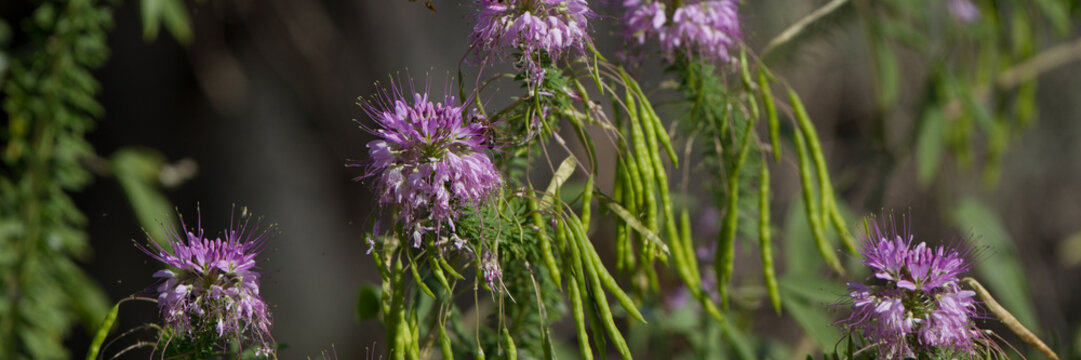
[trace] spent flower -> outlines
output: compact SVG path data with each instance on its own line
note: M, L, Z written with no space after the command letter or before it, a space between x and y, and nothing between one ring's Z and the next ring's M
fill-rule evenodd
M566 53L581 53L587 44L591 41L587 32L589 17L594 16L584 0L475 0L478 9L470 43L480 61L485 62L492 58L501 58L513 53L521 54L515 66L526 74L528 83L535 85L543 80L545 72L544 56L555 61Z
M357 178L376 177L380 205L393 206L398 213L398 219L412 235L415 248L420 246L423 233L448 225L452 230L462 208L480 206L502 183L501 176L487 155L488 139L482 116L474 110L467 110L468 100L461 104L453 95L446 95L438 103L428 96L430 85L421 93L411 88L412 102L400 88L393 83L390 90L384 89L376 99L362 104L367 114L377 125L371 132L380 138L367 143L371 160L368 164L353 161L348 166L367 166L366 174Z
M167 248L152 240L150 247L140 246L142 251L171 268L155 272L154 277L163 280L156 290L159 309L164 319L166 328L183 338L197 337L211 332L224 339L234 338L244 344L254 343L260 354L271 356L275 347L270 333L271 319L267 304L260 296L260 275L256 268L255 259L265 243L269 229L259 230L249 227L250 216L242 215L223 235L212 239L205 234L200 217L195 228L189 229L180 217L182 235L174 229L168 229Z
M895 224L881 225L876 223L864 244L861 252L865 259L863 263L871 268L873 273L867 284L849 283L852 315L841 322L850 330L875 341L879 358L894 359L915 357L917 353L933 353L940 350L973 354L982 335L973 322L976 310L975 292L961 289L959 276L971 267L960 252L944 247L930 247L923 242L913 245L914 239L907 227L899 232Z

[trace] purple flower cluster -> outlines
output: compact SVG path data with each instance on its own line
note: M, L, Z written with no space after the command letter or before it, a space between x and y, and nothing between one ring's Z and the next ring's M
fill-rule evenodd
M970 0L948 0L947 8L951 16L958 21L965 23L972 23L978 20L980 16L980 9Z
M363 104L366 112L379 127L371 131L380 138L367 144L371 161L364 177L376 177L380 204L396 206L398 219L413 236L415 248L421 246L421 235L430 230L439 230L444 223L453 228L462 206L480 206L493 190L501 186L502 180L486 153L487 143L486 128L475 111L465 112L466 105L460 104L454 96L448 95L440 102L430 100L427 87L423 93L414 92L411 104L400 89L392 84L392 89L383 91L379 99ZM357 161L349 166L362 166Z
M729 50L736 45L741 36L740 24L737 10L737 2L733 0L686 0L667 17L666 5L659 0L625 0L623 4L626 10L623 19L625 26L624 37L630 42L639 46L644 45L648 37L657 37L662 54L671 62L678 55L691 57L695 56L720 62L731 62Z
M213 239L206 237L200 220L195 228L188 230L181 217L182 236L174 229L170 229L170 237L167 241L172 251L167 250L156 242L151 241L153 248L141 247L148 255L172 268L155 272L154 277L164 280L157 288L158 305L167 327L176 334L187 337L194 336L212 330L220 337L236 336L238 340L254 340L262 354L268 355L274 347L270 331L271 320L267 305L260 296L259 283L260 275L256 270L255 258L266 240L267 231L253 232L248 229L248 217L242 216L238 224L229 228L222 237Z
M587 33L588 18L593 15L584 0L476 0L479 9L471 37L471 47L475 50L480 61L484 62L494 57L503 57L513 52L521 52L521 57L516 64L517 69L525 72L529 83L535 86L543 80L545 72L541 57L547 56L551 59L558 59L567 51L581 52L590 39Z
M873 284L849 283L853 314L842 323L866 338L877 342L879 358L894 359L914 357L916 352L943 349L968 353L975 352L976 340L982 336L972 321L976 311L975 292L961 289L959 276L970 268L959 252L942 247L932 248L922 242L913 246L913 236L906 230L898 232L895 225L881 226L875 223L873 236L864 243L862 253L866 259L863 263L873 270Z

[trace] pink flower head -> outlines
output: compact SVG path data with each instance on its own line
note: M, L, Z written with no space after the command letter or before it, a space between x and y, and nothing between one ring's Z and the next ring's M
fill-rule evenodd
M593 14L589 9L585 0L475 0L478 8L476 20L471 37L471 46L475 51L480 61L484 62L495 57L504 57L511 54L521 54L515 66L526 73L527 81L533 85L539 84L544 78L543 56L555 61L566 53L581 53L586 45L591 41L587 32L588 20Z
M623 4L625 9L623 20L625 25L624 37L637 46L643 46L649 37L657 38L662 53L668 61L672 61L679 55L690 57L698 57L724 63L731 61L730 50L737 45L741 36L737 2L733 0L688 0L672 11L669 19L666 4L659 0L625 0Z
M267 305L260 296L259 285L260 274L256 270L255 258L259 253L267 237L267 231L254 231L247 226L250 218L245 215L220 237L211 239L205 235L200 218L194 229L187 229L181 216L181 235L174 229L170 229L170 239L165 239L172 251L167 250L157 242L151 241L151 247L139 247L148 255L172 268L158 271L153 277L164 280L157 288L158 306L167 327L184 338L212 331L222 338L235 337L243 342L253 341L261 349L273 349L273 339L270 334L271 319Z
M357 178L376 177L380 206L392 205L398 212L398 219L412 235L416 247L421 246L421 235L429 230L440 229L444 223L452 227L462 208L480 206L502 182L500 173L496 170L486 153L488 141L480 114L473 110L466 112L467 106L449 94L438 102L431 100L427 85L423 93L412 91L411 101L401 89L392 83L391 89L383 91L377 99L362 104L366 112L376 125L371 131L380 138L368 143L370 159L365 175ZM365 166L355 161L348 166Z
M975 292L961 289L959 276L970 268L960 252L943 247L931 248L922 242L913 246L913 236L905 229L899 232L894 224L882 225L876 223L861 252L866 259L862 262L872 269L871 284L849 283L852 314L841 322L850 330L876 342L879 358L890 359L911 358L918 352L941 348L973 354L978 340L984 336L975 326L973 321L976 311Z

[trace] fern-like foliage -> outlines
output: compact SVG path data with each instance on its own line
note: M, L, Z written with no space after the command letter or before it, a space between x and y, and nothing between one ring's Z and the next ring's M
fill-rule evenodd
M94 152L83 136L104 111L94 97L100 86L90 72L105 62L109 53L106 43L106 31L113 21L108 3L93 0L41 1L31 15L15 25L27 34L26 45L12 50L10 70L3 83L3 108L7 118L6 125L0 132L2 147L0 170L0 359L60 359L68 357L61 343L76 319L89 328L95 327L109 309L103 292L74 262L89 254L84 228L87 220L74 205L67 192L81 189L90 179L90 175L79 163L81 158Z

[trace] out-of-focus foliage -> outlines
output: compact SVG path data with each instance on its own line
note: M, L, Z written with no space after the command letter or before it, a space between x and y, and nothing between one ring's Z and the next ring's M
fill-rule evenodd
M88 328L96 327L108 310L107 300L99 287L79 269L75 261L90 254L84 229L86 219L66 193L83 188L92 177L80 164L80 159L94 152L83 136L93 125L94 119L102 115L103 109L94 98L100 87L90 72L104 63L110 53L106 44L106 31L113 20L107 2L88 0L65 1L40 1L30 17L19 21L15 26L26 33L27 43L22 47L10 49L11 65L3 84L3 107L8 120L6 128L0 130L2 167L0 171L0 333L0 359L55 359L68 357L62 342L72 322L79 320Z
M864 22L868 41L868 55L873 64L877 122L883 122L913 113L917 120L915 128L906 138L890 139L884 124L877 127L883 146L897 146L896 153L915 151L917 163L917 180L924 185L929 185L939 170L942 155L949 151L960 168L967 169L977 164L982 168L984 183L990 186L996 184L1007 147L1036 119L1036 75L1049 69L1039 64L1045 60L1039 50L1047 46L1043 39L1058 39L1069 33L1069 3L1059 0L972 1L979 11L973 20L947 12L947 1L891 1L858 2L854 5ZM927 67L925 74L903 68L902 52L916 53L922 60L920 64ZM923 92L916 109L906 109L900 102L900 94L907 92Z
M1027 283L1021 263L1018 258L1016 245L1008 232L1003 226L1002 221L994 212L977 200L969 198L961 200L952 214L958 231L962 233L971 233L971 243L965 245L974 247L979 257L976 267L977 272L1002 304L1023 324L1029 327L1036 326L1036 310L1030 298Z
M162 25L170 32L170 34L180 42L186 44L190 42L193 36L189 16L182 0L140 0L141 15L143 23L143 35L146 40L155 40Z

